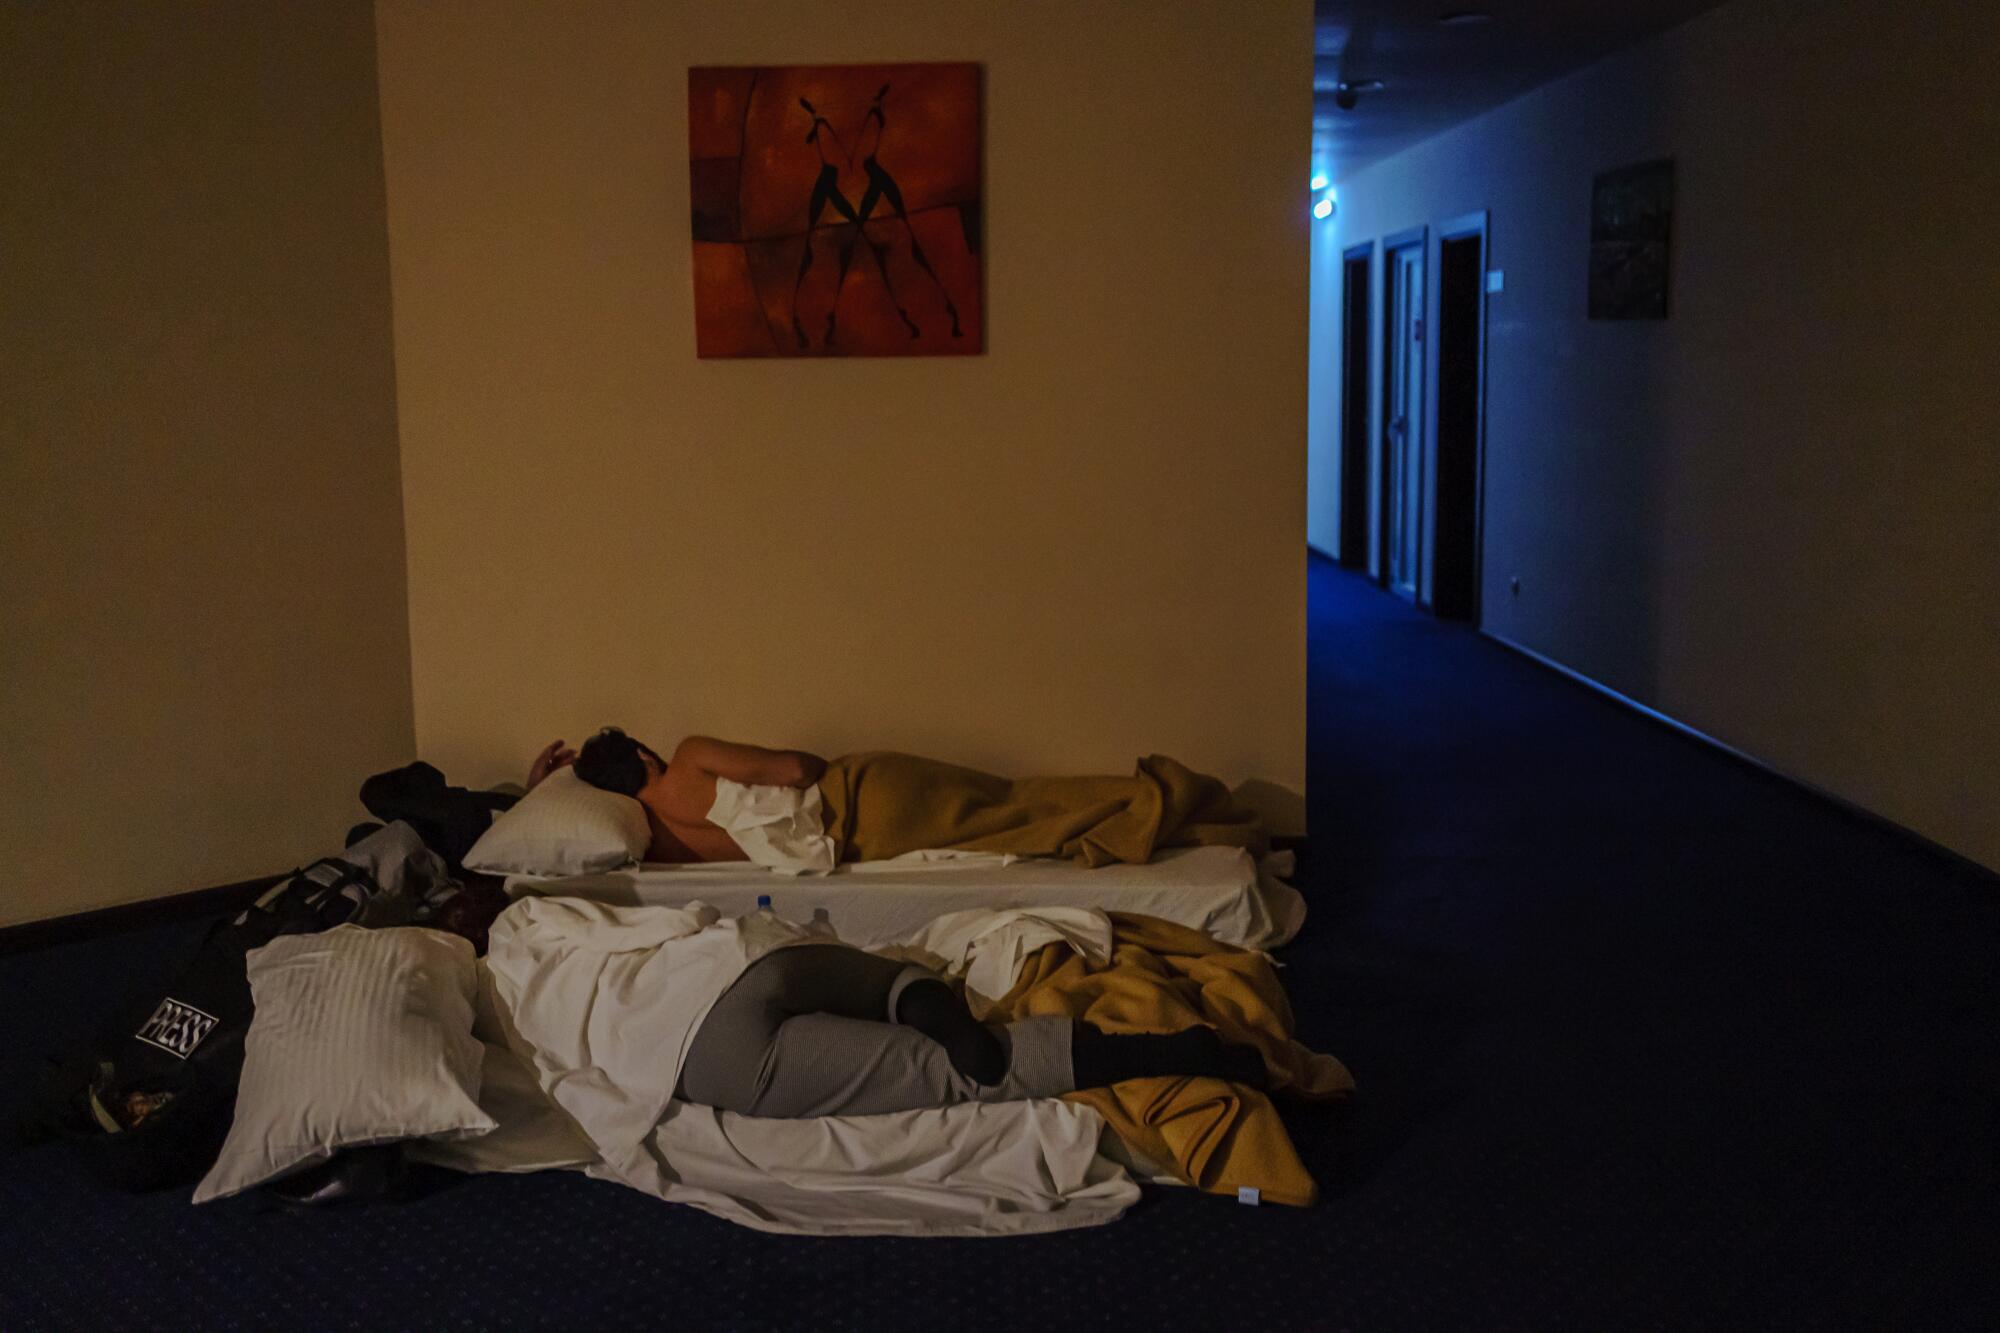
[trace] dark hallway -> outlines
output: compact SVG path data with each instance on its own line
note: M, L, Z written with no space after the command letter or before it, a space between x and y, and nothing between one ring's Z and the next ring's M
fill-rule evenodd
M1328 1208L1343 1216L1327 1252L1375 1292L1424 1292L1409 1323L1384 1306L1359 1322L1434 1327L1995 1327L2000 1317L1992 1259L2000 1250L2000 1062L1996 884L1988 877L1672 733L1459 627L1439 623L1317 556L1311 572L1313 922L1292 955L1307 1035L1348 1059L1359 1083Z

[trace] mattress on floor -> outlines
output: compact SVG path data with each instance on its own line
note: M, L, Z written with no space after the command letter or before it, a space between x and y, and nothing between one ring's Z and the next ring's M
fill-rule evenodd
M1223 943L1266 950L1291 940L1303 925L1306 909L1302 896L1278 877L1290 857L1268 858L1262 866L1241 848L1199 847L1165 852L1148 863L1087 869L1066 860L1030 859L1002 865L856 863L825 876L784 876L749 863L714 863L682 866L646 864L635 869L560 878L509 876L506 891L515 896L532 893L580 897L615 905L681 906L700 899L729 916L754 911L759 895L770 894L774 912L787 919L804 921L824 907L841 940L867 949L903 939L942 914L976 908L1075 907L1142 913L1204 930Z

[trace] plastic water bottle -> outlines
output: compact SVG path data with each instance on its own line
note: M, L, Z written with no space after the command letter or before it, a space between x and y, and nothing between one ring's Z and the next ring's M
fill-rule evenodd
M807 928L809 933L816 937L828 939L838 939L837 934L831 922L828 910L823 906L815 909L810 923Z
M755 911L743 918L740 925L742 935L753 956L779 945L794 936L795 928L782 923L773 911L771 896L759 894Z

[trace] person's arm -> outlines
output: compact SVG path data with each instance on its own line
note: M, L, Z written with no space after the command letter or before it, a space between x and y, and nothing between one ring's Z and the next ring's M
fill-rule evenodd
M527 789L532 789L555 770L573 764L577 756L577 750L566 747L561 739L557 739L544 748L533 761L525 784Z
M816 784L826 767L826 760L807 752L795 750L776 750L696 736L685 739L675 751L672 763L686 763L713 777L724 778L746 785L804 788Z

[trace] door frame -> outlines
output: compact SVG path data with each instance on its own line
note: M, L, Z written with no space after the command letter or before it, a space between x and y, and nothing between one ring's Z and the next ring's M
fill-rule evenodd
M1340 528L1336 553L1341 566L1365 569L1370 561L1371 495L1369 481L1372 402L1370 364L1373 333L1374 240L1347 247L1342 252L1341 340L1339 446ZM1357 263L1362 266L1358 292L1350 281ZM1358 321L1351 303L1359 302ZM1359 338L1353 336L1358 322Z
M1424 303L1418 318L1428 326L1430 293L1434 285L1430 280L1429 226L1420 225L1387 235L1380 242L1382 258L1381 351L1378 381L1379 400L1373 441L1377 482L1375 490L1377 583L1385 589L1391 588L1388 544L1390 527L1389 429L1394 359L1391 348L1396 332L1392 327L1395 313L1393 290L1395 257L1401 251L1415 247L1424 266ZM1423 494L1426 488L1424 441L1405 441L1418 449L1418 486L1416 552L1417 567L1412 578L1412 601L1422 602L1425 543ZM1429 349L1435 339L1423 337L1418 352L1418 364L1428 373Z
M1475 349L1476 358L1473 451L1474 456L1471 595L1469 623L1477 627L1482 617L1486 461L1487 343L1489 300L1486 277L1492 270L1491 255L1490 210L1480 209L1437 224L1436 269L1438 280L1426 284L1436 289L1431 329L1443 329L1443 248L1446 242L1478 238L1480 244ZM1430 407L1425 431L1436 441L1436 428L1442 418L1438 399L1443 387L1441 338L1427 339L1438 351L1438 362L1431 378ZM1434 573L1434 566L1428 562L1424 567Z

